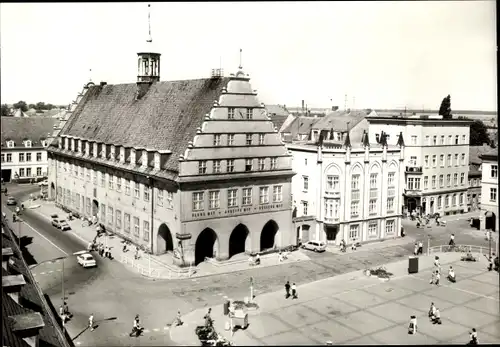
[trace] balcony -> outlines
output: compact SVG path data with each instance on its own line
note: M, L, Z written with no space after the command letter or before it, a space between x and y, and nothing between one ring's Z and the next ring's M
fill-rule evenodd
M325 197L332 198L340 198L340 191L336 191L326 190L325 193Z
M338 224L340 221L341 220L337 217L325 217L324 220L325 223L332 224Z
M420 189L419 190L413 189L405 189L404 192L405 195L409 197L413 197L422 196L422 193Z
M413 173L422 174L422 166L406 166L406 173Z

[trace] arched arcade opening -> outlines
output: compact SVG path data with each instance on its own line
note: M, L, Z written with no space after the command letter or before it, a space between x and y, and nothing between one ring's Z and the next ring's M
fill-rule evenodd
M240 224L234 228L230 236L229 241L229 258L230 258L237 254L244 253L247 247L247 242L250 240L249 235L249 230L244 224Z
M195 248L195 266L205 261L205 258L213 258L216 252L215 251L217 244L216 245L217 239L217 235L214 230L209 228L205 228L199 235L196 241Z
M174 248L172 235L169 228L168 227L165 223L163 223L159 226L157 236L157 254L163 254L169 251L173 251Z
M279 228L277 224L274 220L269 220L264 226L261 233L260 242L260 250L263 251L265 250L274 248L275 244L275 238Z
M496 217L494 213L490 211L487 211L485 214L485 229L495 231L496 229Z

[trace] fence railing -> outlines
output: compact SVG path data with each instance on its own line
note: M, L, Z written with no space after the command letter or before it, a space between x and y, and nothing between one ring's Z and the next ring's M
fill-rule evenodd
M161 269L153 268L149 268L149 266L145 266L137 262L134 258L123 255L121 255L120 261L125 264L131 266L137 270L141 275L153 278L160 278L175 279L188 278L195 274L196 272L195 268L191 266L186 269L171 269L167 268Z
M490 249L489 247L485 247L472 245L456 245L452 246L448 245L441 245L439 246L434 246L429 248L429 254L438 253L454 252L461 253L477 253L487 255L489 255Z

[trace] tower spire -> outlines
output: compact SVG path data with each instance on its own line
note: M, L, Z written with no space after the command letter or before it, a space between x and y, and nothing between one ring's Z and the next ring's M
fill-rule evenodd
M239 68L241 71L242 67L242 50L240 47L239 58Z
M151 21L150 17L151 13L151 6L152 5L148 4L148 37L147 42L151 43L152 42L151 27Z

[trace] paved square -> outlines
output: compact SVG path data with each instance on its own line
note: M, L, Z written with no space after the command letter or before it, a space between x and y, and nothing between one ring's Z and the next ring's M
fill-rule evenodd
M428 276L427 276L425 281L417 278L414 278L413 276L392 280L389 283L393 284L401 288L417 292L424 291L430 288L432 288L432 284L429 284L430 276L430 272Z
M362 334L370 334L376 331L382 330L394 325L394 323L383 318L375 315L367 311L358 311L348 315L337 318L335 320L343 325L348 326Z
M482 312L485 313L490 314L492 315L500 318L500 303L497 301L487 298L482 298L484 297L468 302L465 306Z
M414 293L413 291L408 289L402 288L393 283L389 281L373 287L368 288L364 291L374 294L383 298L387 300L395 300L409 295Z
M490 271L492 272L487 271L489 272L482 273L478 275L471 277L473 279L480 282L490 284L496 286L498 286L499 280L499 274L498 272Z
M312 301L303 304L304 306L312 309L325 316L332 318L343 315L359 310L359 308L348 304L342 301L330 298L329 300L323 300L325 301L317 300Z
M462 324L467 327L479 327L487 325L493 322L498 319L498 316L488 314L466 307L455 306L453 308L441 311L441 315L443 320L447 320Z
M307 307L300 305L295 306L291 306L282 310L276 311L273 315L279 318L286 323L291 325L296 328L312 324L320 321L325 320L325 317L315 312Z
M408 307L403 305L396 302L389 302L384 304L374 307L368 309L369 312L377 315L398 324L406 324L409 322Z
M439 298L443 301L445 300L451 302L455 304L462 305L469 301L476 299L479 296L469 292L465 292L458 289L455 289L453 285L448 286L440 286L425 292L425 294L431 296Z
M345 302L360 308L364 308L377 305L386 301L379 296L368 293L369 289L365 290L366 291L360 290L354 290L346 293L342 293L335 296L336 299L341 300Z
M474 279L468 279L464 280L460 280L453 284L449 284L456 288L480 294L487 296L494 293L496 291L498 291L498 286L493 286L495 285L477 281Z
M453 303L443 300L437 297L427 295L418 293L414 294L416 295L397 300L397 302L403 305L410 307L415 313L410 312L408 316L412 314L418 314L419 311L427 313L429 309L432 302L438 307L442 310L443 309L449 308L453 306Z
M435 344L437 340L418 330L417 333L412 335L408 334L408 329L407 324L402 324L393 327L389 329L375 333L371 337L377 341L379 341L379 344L403 344L426 345L430 345ZM417 325L421 323L418 322Z
M326 321L309 326L299 329L300 332L307 336L310 336L319 342L323 343L323 345L327 341L331 341L335 343L343 343L349 340L360 337L361 334L348 327L337 322L333 320ZM292 346L295 342L291 340L289 342Z
M277 318L273 317L269 314L264 314L259 316L259 319L249 319L249 325L248 329L251 329L251 333L256 337L260 339L261 338L283 332L290 330L290 327L282 322Z
M433 324L427 316L427 315L420 317L418 321L419 330L427 335L432 337L438 340L443 343L448 343L457 337L470 329L466 326L454 323L449 321L443 317L443 311L441 314L442 318L442 325L437 324Z
M314 340L305 336L308 336L296 331L289 331L279 334L270 336L265 338L264 341L267 345L289 345L292 340L294 345L315 345L319 343L315 340ZM315 336L313 335L307 335L310 336Z

